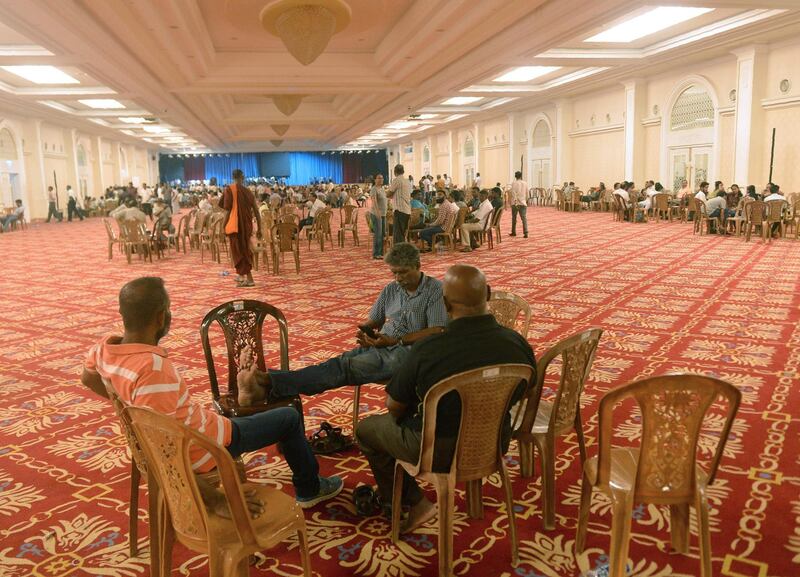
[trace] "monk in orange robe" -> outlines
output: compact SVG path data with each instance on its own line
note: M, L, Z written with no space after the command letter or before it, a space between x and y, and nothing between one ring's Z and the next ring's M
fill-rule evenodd
M253 231L253 220L255 219L258 231L257 236L261 238L261 224L254 194L243 184L245 174L239 169L235 169L232 174L234 184L225 187L222 202L222 208L229 212L225 224L225 231L230 243L231 257L237 272L236 284L241 287L250 287L255 286L251 271L253 264L253 254L250 242Z

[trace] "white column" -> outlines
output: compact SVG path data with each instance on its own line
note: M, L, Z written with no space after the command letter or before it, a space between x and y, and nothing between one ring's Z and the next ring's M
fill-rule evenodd
M766 47L762 45L754 45L733 51L737 58L737 89L735 108L735 121L734 180L741 186L751 184L754 178L766 173L763 168L764 155L762 151L762 135L760 130L763 126L764 113L760 101L764 94L766 70ZM760 181L756 186L761 186Z
M624 125L625 147L624 170L625 180L641 184L644 179L644 156L645 152L644 131L641 120L645 113L646 101L646 83L640 79L634 79L624 83L625 89L625 114Z
M564 181L570 179L571 163L571 148L568 133L570 129L572 120L572 102L566 99L555 101L555 174L555 178L554 187L560 187ZM531 134L528 138L532 138Z
M27 186L38 191L36 194L42 202L30 202L30 217L42 218L46 217L49 205L47 195L48 180L45 171L41 131L42 120L32 120L32 131L33 137L32 142L28 143L30 153L33 158L33 170L29 174L26 170ZM62 183L59 193L59 209L66 210L66 197Z
M66 183L71 185L81 205L80 201L83 197L79 181L79 175L77 153L77 129L70 129L65 140L67 145L65 151L67 155L67 174L70 182Z
M98 195L105 194L105 189L115 183L104 183L103 164L102 143L102 139L100 136L96 136L92 138L93 158L93 174L96 185Z
M448 176L455 182L456 178L454 172L454 152L455 148L453 140L453 131L448 129L448 156L449 154L448 163Z
M516 117L514 113L509 113L508 116L509 131L508 129L509 149L509 183L514 182L514 174L518 165L517 162L517 156L518 145L515 127Z

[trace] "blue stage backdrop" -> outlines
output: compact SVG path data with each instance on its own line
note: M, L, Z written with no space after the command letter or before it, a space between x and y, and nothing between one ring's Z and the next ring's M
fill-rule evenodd
M232 170L239 168L244 171L246 179L262 177L286 178L289 185L305 185L316 179L331 179L335 182L362 182L366 177L380 173L388 183L387 155L385 149L370 153L362 152L345 153L331 152L279 152L211 154L194 156L188 155L161 154L159 159L160 177L161 181L169 181L198 179L201 173L207 179L216 178L219 184L230 183Z

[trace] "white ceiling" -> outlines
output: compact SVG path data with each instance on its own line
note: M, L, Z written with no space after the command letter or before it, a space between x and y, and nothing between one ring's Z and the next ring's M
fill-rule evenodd
M174 141L184 137L184 147L215 151L274 150L271 140L284 140L279 150L309 150L354 147L357 139L376 131L386 134L365 145L378 146L418 130L436 130L444 122L448 128L586 91L636 74L653 73L687 61L716 57L748 42L768 42L800 32L800 0L667 0L660 2L613 0L348 0L353 18L348 27L332 39L325 52L312 64L304 67L288 54L281 41L263 30L257 17L266 0L0 0L0 65L51 64L80 79L80 85L38 86L0 70L0 109L54 120L95 133L114 134L116 138L147 137L167 150L180 150ZM630 43L587 43L583 40L635 14L663 4L713 8L712 12ZM492 81L516 66L557 66L561 69L522 84ZM296 113L287 118L273 105L270 94L307 94ZM88 98L115 98L126 106L125 110L94 111L76 101ZM141 116L171 132L161 137L119 120L119 116ZM421 113L438 115L418 125L386 129L387 124ZM456 96L482 97L477 103L444 107L443 100ZM282 137L271 126L289 124Z

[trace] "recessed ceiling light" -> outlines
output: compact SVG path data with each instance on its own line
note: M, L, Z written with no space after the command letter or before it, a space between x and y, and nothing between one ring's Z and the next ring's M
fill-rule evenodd
M494 79L493 82L526 82L539 77L543 76L560 69L562 67L556 66L521 66L508 71L508 72Z
M129 124L143 124L148 122L148 120L142 117L117 117L121 122Z
M443 105L465 105L474 103L479 101L483 99L483 97L452 97L440 103Z
M713 11L713 8L686 7L676 6L662 6L650 10L620 23L598 34L586 39L585 42L628 43Z
M419 124L418 122L414 121L396 121L386 125L387 128L399 130L404 130L415 126Z
M94 123L103 126L110 126L108 122L102 119L94 118L90 118L89 120Z
M444 123L460 119L467 116L466 114L454 114L447 117L443 120Z
M17 66L2 66L2 69L36 84L80 84L78 80L54 66L44 65L21 65Z
M153 134L164 134L172 131L168 128L160 126L143 126L142 129L146 132Z
M517 97L508 97L506 98L501 98L483 106L482 108L486 109L493 108L512 101L517 99Z
M59 102L55 101L47 100L39 101L39 103L62 112L73 114L75 111L67 106Z
M83 99L77 101L83 104L90 108L97 109L123 109L126 107L121 103L114 99Z

